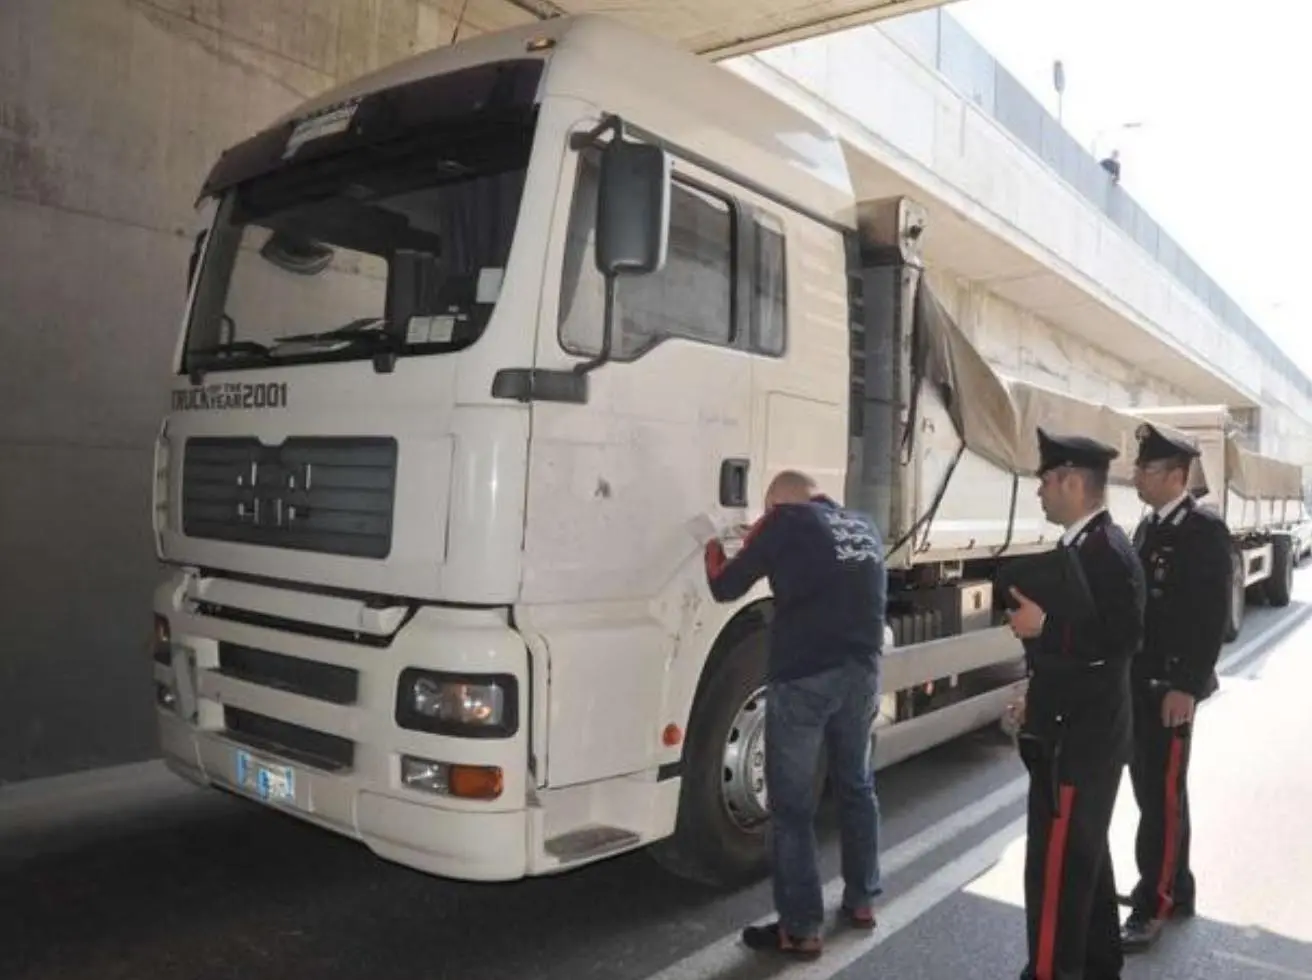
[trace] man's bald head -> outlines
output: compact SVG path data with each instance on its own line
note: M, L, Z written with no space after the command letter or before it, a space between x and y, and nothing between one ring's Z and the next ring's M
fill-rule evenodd
M794 470L784 470L777 474L771 482L765 496L765 506L767 510L782 504L799 504L809 502L815 495L817 486L814 480L805 473Z

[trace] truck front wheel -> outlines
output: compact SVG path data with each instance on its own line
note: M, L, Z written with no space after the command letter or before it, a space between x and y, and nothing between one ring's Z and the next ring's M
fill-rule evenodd
M765 681L768 651L766 631L758 626L737 639L718 663L695 702L689 724L676 829L672 838L654 845L650 852L663 867L679 876L717 887L731 887L759 879L768 871L768 815L765 782Z

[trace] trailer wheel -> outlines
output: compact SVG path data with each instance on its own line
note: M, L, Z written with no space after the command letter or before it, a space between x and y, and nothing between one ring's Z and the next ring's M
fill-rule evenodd
M718 888L739 886L764 878L769 868L769 819L765 781L765 725L768 640L765 628L759 626L739 638L719 661L694 705L688 729L678 813L674 836L650 847L651 856L673 875ZM816 770L817 798L824 787L826 769L823 753Z
M1293 539L1285 535L1273 538L1273 566L1271 575L1263 584L1267 600L1273 607L1285 607L1290 603L1293 589L1294 563Z
M1231 583L1230 598L1224 638L1226 642L1232 642L1239 637L1245 615L1247 599L1246 588L1244 584L1245 572L1244 563L1241 551L1237 549L1232 552L1231 563Z

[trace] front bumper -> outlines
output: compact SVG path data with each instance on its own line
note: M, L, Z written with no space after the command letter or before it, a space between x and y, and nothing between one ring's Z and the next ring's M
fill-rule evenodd
M294 770L294 801L268 804L290 815L360 841L378 856L431 874L463 880L484 881L516 880L528 874L529 819L526 810L490 812L452 810L412 794L403 798L386 785L379 785L356 776L318 771L267 752L249 752L255 760ZM159 727L163 751L171 770L195 783L212 785L258 801L258 793L238 783L238 753L250 749L215 732L198 730L173 714L160 710Z
M540 836L540 821L529 805L528 650L498 611L421 608L385 645L359 643L203 614L175 582L157 593L155 611L170 620L171 663L155 663L156 682L172 693L172 703L156 707L161 744L167 763L181 776L264 802L296 817L361 841L378 855L428 873L465 880L513 880L529 874L532 842ZM519 729L505 738L460 738L402 729L394 719L399 674L408 667L456 673L512 675L518 682ZM400 779L402 755L449 764L500 768L503 790L496 800L461 799L410 788ZM231 670L233 648L273 655L292 680ZM315 676L330 675L339 683L344 671L353 675L352 694L314 688ZM259 791L260 769L277 774L277 792Z

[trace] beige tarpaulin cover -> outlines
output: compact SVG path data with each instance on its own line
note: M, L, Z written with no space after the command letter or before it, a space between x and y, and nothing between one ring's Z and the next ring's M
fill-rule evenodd
M1254 453L1241 447L1232 434L1226 438L1226 469L1229 488L1238 495L1248 498L1303 499L1302 472L1299 466Z
M960 437L968 449L1002 469L1015 473L1024 472L1027 449L1018 445L1017 410L1007 386L960 329L923 279L917 291L915 350L914 357L920 377L937 389Z
M1137 416L1035 384L1001 377L979 352L923 281L917 293L917 360L922 378L938 390L967 450L1016 475L1033 475L1039 464L1036 428L1041 426L1052 435L1085 435L1115 447L1120 452L1109 473L1116 482L1129 483L1137 448L1136 430L1145 421ZM1227 466L1233 490L1248 495L1240 486L1259 489L1259 496L1301 497L1301 472L1298 468L1227 445ZM1208 489L1201 464L1191 470L1191 490L1200 496ZM1155 423L1160 429L1178 436L1184 434L1161 423Z

